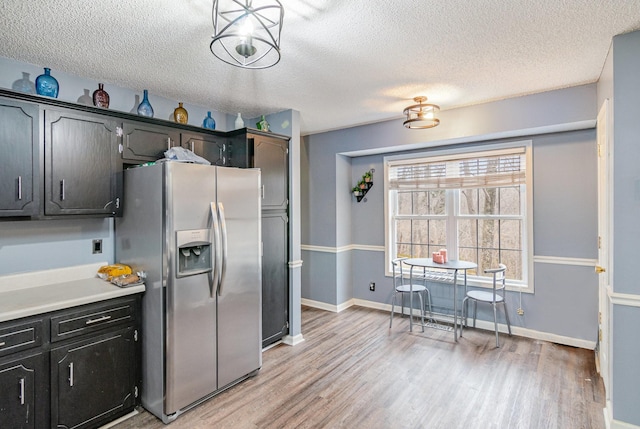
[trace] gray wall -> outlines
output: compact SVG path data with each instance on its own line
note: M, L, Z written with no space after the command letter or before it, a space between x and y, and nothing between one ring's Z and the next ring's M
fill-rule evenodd
M0 275L19 273L94 263L105 262L113 263L114 251L113 219L70 219L62 220L0 222ZM92 254L92 240L101 238L103 247L101 254Z
M415 151L422 152L445 144L482 145L491 142L529 139L533 141L534 213L534 256L592 260L597 258L596 148L595 143L596 85L587 85L455 110L443 112L440 126L431 130L406 130L398 120L308 136L304 139L306 158L308 195L303 201L309 216L303 220L303 240L305 259L303 270L303 298L339 306L354 298L380 304L389 303L391 281L384 273L384 222L383 155ZM597 334L597 280L592 266L534 263L535 293L522 295L523 316L515 316L519 295L511 293L508 298L513 323L524 328L554 335L594 342ZM373 186L366 196L367 201L358 203L349 191L364 173L371 168L375 169ZM436 305L446 305L451 299L451 288L433 283ZM377 283L376 292L368 291L371 280ZM573 131L551 132L564 125ZM351 267L351 276L344 274Z
M640 338L636 332L640 322L640 285L637 274L637 265L640 254L637 244L640 238L640 171L637 164L640 157L640 73L640 31L614 37L598 86L598 106L609 98L612 111L613 141L613 209L612 260L610 301L612 332L610 340L612 347L610 358L612 367L611 380L612 389L610 393L614 420L623 424L640 426L639 390L640 382Z

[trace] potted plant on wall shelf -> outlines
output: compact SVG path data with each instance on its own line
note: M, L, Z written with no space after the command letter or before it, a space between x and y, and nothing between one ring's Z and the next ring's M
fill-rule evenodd
M357 186L352 189L353 195L357 197L362 195L362 193L361 189Z
M372 175L371 171L367 171L364 175L363 177L365 182L368 183L372 182Z

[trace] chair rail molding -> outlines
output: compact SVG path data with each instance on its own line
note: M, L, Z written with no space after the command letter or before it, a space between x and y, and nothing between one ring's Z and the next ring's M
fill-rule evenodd
M534 263L556 264L563 265L584 266L595 267L598 263L598 259L582 258L563 257L551 256L544 256L534 255L533 258Z

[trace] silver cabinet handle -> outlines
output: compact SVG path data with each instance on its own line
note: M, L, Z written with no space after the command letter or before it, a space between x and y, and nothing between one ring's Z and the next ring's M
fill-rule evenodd
M74 366L72 361L69 365L69 373L70 375L68 380L69 382L69 386L72 387L73 387L74 381Z
M1 342L0 345L1 348L3 346L7 343L5 342Z
M167 139L167 149L170 149L171 147L171 139L169 136Z
M191 151L194 152L194 141L192 140L190 141Z
M24 405L25 401L25 378L21 378L20 381L20 404L23 405Z
M18 176L18 200L22 200L22 177L20 176Z
M111 317L110 315L106 315L96 319L90 319L85 322L86 325L88 325L104 321L111 319Z
M65 181L64 179L60 181L60 200L63 201L64 201L65 197Z

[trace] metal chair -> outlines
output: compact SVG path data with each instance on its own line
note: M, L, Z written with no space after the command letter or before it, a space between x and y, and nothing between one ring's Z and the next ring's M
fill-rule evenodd
M401 303L401 310L404 315L404 295L411 293L417 294L419 298L420 302L421 315L423 328L424 330L424 324L425 304L422 296L425 295L428 305L431 318L433 318L431 305L430 292L424 284L409 284L409 279L405 279L404 274L402 261L408 258L397 258L392 260L394 289L392 300L392 306L390 318L390 329L392 326L396 297L400 293L402 298ZM409 308L409 316L412 317L413 309Z
M511 336L511 328L504 295L506 274L505 273L507 267L503 264L499 264L499 268L487 269L483 272L487 274L493 274L493 283L491 292L487 291L473 290L467 292L462 304L463 308L463 323L461 327L460 337L467 322L467 313L468 301L472 300L474 304L473 327L475 328L476 324L477 308L477 303L482 302L491 304L493 308L496 342L496 347L499 347L499 338L497 318L497 304L502 304L503 306L509 335Z

